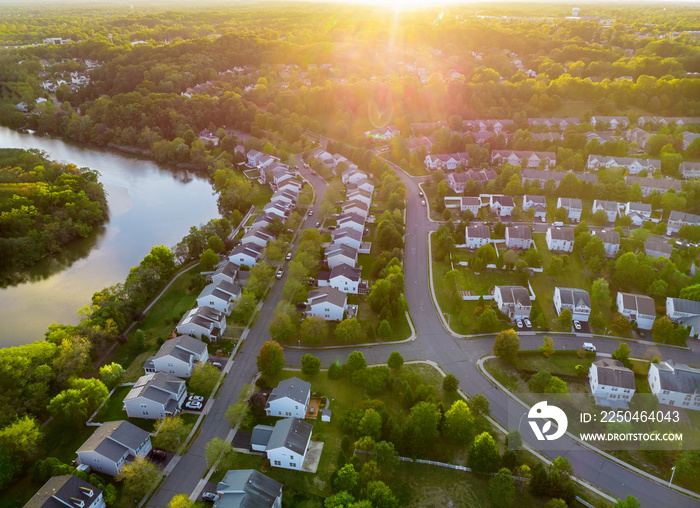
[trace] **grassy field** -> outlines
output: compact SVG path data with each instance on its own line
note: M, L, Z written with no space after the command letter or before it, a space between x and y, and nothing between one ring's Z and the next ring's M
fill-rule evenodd
M126 419L127 415L123 409L123 400L132 388L131 386L117 387L109 400L103 407L93 421L99 423Z

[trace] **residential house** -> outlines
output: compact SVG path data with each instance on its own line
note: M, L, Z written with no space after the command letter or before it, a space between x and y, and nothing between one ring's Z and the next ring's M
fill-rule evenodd
M214 504L214 508L244 508L248 507L263 508L282 508L282 484L253 469L243 469L241 470L229 470L223 478L217 485L216 492L219 498Z
M662 126L674 123L679 126L700 124L700 118L696 117L674 117L666 116L668 117L654 116L642 116L637 119L637 124L641 126L645 125L649 122L654 127Z
M580 123L579 119L575 118L528 118L528 125L538 127L545 127L549 129L556 129L561 131L565 131L568 126L575 125L579 125Z
M483 225L478 225L474 226L466 226L465 235L465 248L474 250L486 244L490 243L490 230L489 226Z
M635 392L636 386L633 371L623 366L622 361L605 358L592 363L589 370L589 385L595 400L596 405L618 409L628 409L628 404Z
M206 286L200 293L196 300L199 307L210 307L227 315L231 313L233 307L233 303L240 296L241 288L234 284L224 281L218 284L212 283Z
M343 243L330 245L325 251L325 258L328 265L331 269L343 264L353 267L357 267L358 249Z
M465 120L463 123L463 128L469 131L480 131L482 132L491 131L497 134L501 133L506 128L512 128L514 125L514 121L509 119L485 119L483 120Z
M571 312L574 320L588 322L591 311L591 304L589 295L587 291L581 289L575 288L555 287L553 298L554 305L558 315L560 315L563 309L568 308Z
M465 172L469 180L470 179L476 183L487 184L488 182L496 179L497 175L496 171L492 169L487 169L475 170L471 169Z
M308 448L312 431L312 425L298 418L285 418L276 422L272 432L270 433L268 442L258 446L263 447L271 466L297 470L301 470Z
M251 149L246 153L247 162L248 166L257 168L260 160L265 154L257 150Z
M687 179L692 178L696 178L700 177L700 162L686 162L688 161L680 163L680 172L683 178Z
M361 269L348 266L349 265L342 264L333 268L331 271L328 285L337 289L345 293L357 294L360 292L361 276Z
M546 242L547 246L550 251L569 252L573 252L573 247L575 238L573 229L569 227L560 227L548 227L546 234Z
M122 470L124 466L140 457L146 457L152 448L149 433L126 421L121 420L104 423L85 441L77 451L79 463L89 466L94 471L113 476L117 476Z
M253 229L261 227L266 227L274 221L277 220L283 220L278 215L270 213L264 213L256 216L251 226L245 229Z
M331 245L343 244L351 247L354 249L359 251L362 244L362 238L363 234L352 228L348 227L343 227L332 231L332 240Z
M306 414L311 392L311 384L296 377L293 377L279 382L278 386L273 389L269 395L265 408L266 416L272 416L304 418Z
M256 264L258 260L262 258L264 248L254 243L250 243L246 244L242 244L235 247L228 255L228 260L240 266L246 266L251 267Z
M596 199L593 203L592 212L593 214L598 211L601 210L606 213L608 222L615 222L618 215L619 210L619 206L617 202L612 201L600 200Z
M371 138L385 141L391 139L395 136L400 134L400 130L395 126L391 125L388 126L371 130L365 132L366 136Z
M569 174L573 174L579 181L589 183L597 183L598 179L596 175L585 173L575 173L572 171L557 171L530 169L525 169L521 172L523 183L538 181L542 187L547 181L552 180L555 184L559 185L564 178Z
M625 134L627 141L631 143L636 143L641 149L645 149L646 146L649 139L653 134L649 132L637 127L628 130Z
M369 192L373 194L373 192L375 187L373 183L368 178L364 178L353 182L348 182L347 187L346 185L348 191L357 189L361 189Z
M513 166L518 165L524 168L538 168L541 164L546 168L556 165L556 154L552 152L518 151L508 150L494 150L491 154L491 160L492 164L502 164L507 163Z
M267 214L271 214L275 215L283 221L287 216L290 211L290 207L279 202L268 202L263 208L263 213Z
M490 195L489 204L491 212L496 214L502 217L507 216L511 216L512 212L515 207L514 201L512 197L503 195Z
M297 197L301 194L303 187L303 183L295 178L291 178L282 180L277 186L277 191L284 191L293 192Z
M532 208L536 211L534 217L543 219L546 218L547 208L547 202L545 196L535 195L524 195L523 200L523 211L526 211Z
M425 136L421 136L423 137L407 139L405 143L409 153L413 154L417 150L422 147L425 147L426 151L430 152L434 143L437 142L435 138L431 136L427 137Z
M494 293L494 298L500 311L508 316L512 320L529 318L532 306L529 292L527 288L520 286L495 286Z
M194 337L206 336L210 340L218 338L226 329L226 315L210 307L198 307L188 311L181 319L176 328L177 333L181 335L190 335Z
M372 199L372 193L368 191L360 189L356 189L351 191L347 191L346 196L346 200L350 201L354 200L362 202L369 206L371 205Z
M531 137L536 141L546 141L552 143L563 141L564 137L562 133L558 132L546 132L542 133L530 133Z
M207 362L209 357L206 343L192 337L182 335L165 341L157 353L145 362L144 367L146 374L161 372L170 374L180 378L189 378L195 366L199 363Z
M366 218L356 213L349 212L339 215L337 219L337 228L348 228L353 229L359 233L364 234L365 224Z
M690 367L684 364L675 363L672 359L658 363L650 363L648 375L648 381L651 391L657 398L659 403L694 410L700 410L700 369Z
M448 174L446 178L447 183L450 188L456 193L460 194L464 192L466 187L466 184L469 179L469 175L463 172L459 173L454 172Z
M591 154L588 158L586 168L592 171L597 171L602 167L609 168L620 167L625 169L631 175L635 175L643 171L653 172L661 169L660 160L656 159L642 159L630 157L623 157L607 156Z
M275 235L271 232L265 227L260 227L256 228L251 228L245 233L241 239L241 244L246 245L253 244L261 248L265 248L270 240L274 240Z
M639 329L646 330L651 330L653 324L656 318L656 310L654 300L646 295L642 295L618 292L616 300L618 311L630 320L637 323Z
M681 181L669 178L660 178L642 177L626 176L625 180L628 186L633 186L636 182L640 185L643 197L646 197L650 195L655 191L662 194L673 188L678 193L682 188L682 183Z
M264 154L259 156L257 165L258 169L263 170L270 167L274 164L280 162L280 158L268 154Z
M619 251L620 245L620 236L619 232L615 231L600 230L598 231L592 231L592 234L599 237L603 241L603 245L605 250L606 257L614 258Z
M217 285L223 282L227 282L231 284L235 282L238 272L239 266L235 263L231 262L228 258L224 258L217 266L214 271L206 276L206 281Z
M64 475L51 477L27 503L23 508L61 508L65 507L76 508L106 508L105 500L103 495L103 491L95 487L89 483L73 475Z
M468 210L472 213L474 217L477 217L480 209L482 205L480 197L461 197L460 200L459 207L461 212Z
M666 302L666 315L673 321L689 328L691 337L697 335L700 330L700 302L691 300L667 297Z
M628 118L623 116L591 116L590 123L595 127L598 125L607 125L610 129L615 130L618 128L624 128L628 127L630 123Z
M424 160L426 167L430 170L435 170L454 171L459 167L465 168L469 163L470 155L464 151L460 153L448 154L435 154L427 155Z
M369 206L361 201L355 200L347 201L342 205L342 214L350 213L354 213L361 216L365 218L369 215Z
M582 210L582 203L581 199L575 198L563 198L559 197L557 201L557 209L562 208L566 210L568 215L568 219L571 221L579 222L581 218Z
M671 256L673 248L665 239L657 237L651 236L645 240L644 247L646 255L657 259L662 258L671 259Z
M310 291L307 298L306 315L322 319L326 321L342 321L347 307L347 294L339 290L332 287L322 287Z
M700 133L688 132L690 131L685 131L682 133L683 143L683 150L687 150L691 143L695 140L700 138Z
M529 249L533 242L531 228L528 226L510 226L506 228L505 235L505 244L510 249L516 249L525 250Z
M176 414L187 397L187 390L185 381L165 372L157 372L141 376L124 399L123 408L131 418L157 419Z
M686 225L695 226L700 225L700 215L695 215L677 211L672 211L669 216L667 224L667 233L677 233L682 226Z
M645 222L651 219L652 208L651 205L639 202L627 202L625 206L623 213L626 216L630 217L633 225L640 226Z
M298 196L296 193L291 190L277 189L270 198L270 202L274 203L278 202L286 207L294 207L296 204Z
M356 183L362 180L366 180L368 178L367 174L358 169L352 168L345 170L342 174L341 179L343 184Z

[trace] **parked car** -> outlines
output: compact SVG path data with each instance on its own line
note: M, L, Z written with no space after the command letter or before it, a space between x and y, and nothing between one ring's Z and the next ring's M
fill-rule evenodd
M222 368L222 364L218 362L211 362L211 365L220 369Z
M281 279L283 275L284 271L281 269L280 268L277 272L276 277L277 279Z
M190 401L185 403L185 408L195 410L202 409L202 403L200 402L194 401Z
M574 319L573 324L576 330L581 330L581 325L579 321Z
M321 222L319 220L318 222L317 220L316 225L317 228L321 226Z
M190 395L188 398L189 401L194 401L201 402L204 400L204 396Z
M286 256L286 260L291 260L292 256L292 252L288 252Z
M591 343L583 343L583 349L587 351L591 351L594 352L596 351L596 347Z
M219 500L219 496L215 493L213 492L206 492L202 494L202 500L213 503Z
M419 196L422 197L423 197L423 192L421 191L419 191Z
M528 328L530 328L533 326L528 318L526 318L522 321L524 321L524 325Z
M151 458L159 462L165 460L167 456L166 452L162 451L163 450L152 449L150 453L148 454L152 457Z
M523 321L521 319L517 319L516 322L517 327L519 328L523 328Z
M421 203L421 205L425 206L426 204L425 200L422 200Z

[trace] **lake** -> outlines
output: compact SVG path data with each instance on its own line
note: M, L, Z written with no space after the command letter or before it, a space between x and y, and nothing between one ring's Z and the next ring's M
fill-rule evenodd
M102 229L89 237L70 244L60 257L44 260L28 270L28 282L0 289L0 347L19 345L42 339L48 326L53 323L75 324L79 321L76 311L90 302L93 293L105 287L124 281L131 267L137 265L155 244L173 248L193 225L200 225L220 216L213 187L206 176L169 168L150 161L101 149L68 144L61 140L20 133L0 126L0 148L40 149L47 153L50 159L99 171L107 196L110 217Z

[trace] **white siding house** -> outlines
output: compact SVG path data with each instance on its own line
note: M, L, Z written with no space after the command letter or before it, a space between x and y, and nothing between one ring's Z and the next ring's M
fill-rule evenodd
M549 250L563 252L572 252L574 243L574 233L572 228L564 227L551 227L547 229L546 236L546 243Z
M144 366L146 374L161 372L167 373L175 376L179 378L189 378L196 364L206 362L209 358L206 344L199 340L189 336L180 336L165 341L155 356L148 359Z
M700 302L691 300L667 297L666 302L666 314L672 321L690 328L690 336L696 336L700 330Z
M589 371L589 385L597 405L608 407L615 409L627 409L628 404L635 392L636 388L634 377L634 373L629 369L624 367L620 361L611 359L601 359L591 364Z
M268 432L258 432L262 440L255 444L256 450L265 451L271 466L296 470L301 470L308 448L312 431L312 425L298 418L291 418L280 419L275 425L266 443ZM259 427L267 426L257 426L253 431L254 435ZM268 431L264 427L262 431Z
M694 410L700 410L700 369L694 368L668 360L660 363L651 363L648 374L648 380L652 394L656 395L659 403Z
M605 248L606 257L614 258L619 251L620 245L620 235L618 231L612 231L601 230L597 231L593 231L592 234L599 237L603 242L604 250Z
M263 248L255 244L250 243L246 245L240 245L236 247L229 253L228 257L230 261L240 266L246 266L250 267L256 264L258 260L262 258Z
M216 490L219 500L213 505L217 508L239 507L272 508L282 508L282 484L253 469L229 470L223 478L217 485Z
M96 429L92 436L85 441L77 451L78 461L96 471L116 477L121 471L125 464L129 463L139 457L145 457L152 448L149 433L126 421L121 420L104 423Z
M490 230L488 226L484 225L478 225L476 226L467 226L465 232L465 242L466 248L474 250L486 244L490 243Z
M555 287L553 298L553 302L558 316L564 308L568 308L572 312L572 316L574 320L587 322L591 312L591 307L590 298L588 292L584 290L575 288L571 288Z
M563 198L559 197L557 203L557 209L562 208L566 210L568 214L568 219L576 222L580 221L582 212L582 203L581 199L575 198Z
M60 507L91 508L105 508L106 506L103 491L95 487L89 483L75 476L66 474L68 475L55 476L50 478L29 501L24 508L56 508Z
M606 213L608 222L615 222L618 215L619 207L617 202L612 201L598 200L597 199L593 201L592 214L600 210L604 211Z
M123 401L123 407L127 414L131 418L157 419L176 414L179 410L187 395L186 385L184 381L170 374L159 372L140 377Z
M311 389L311 384L296 377L282 380L271 392L264 410L268 416L293 417L304 419L310 398Z
M525 250L529 249L533 242L531 228L528 226L511 226L506 228L505 235L505 243L508 248L513 249Z
M618 311L628 318L630 321L637 322L638 328L650 331L656 318L656 310L654 300L648 296L618 292L616 300Z
M507 315L511 320L529 318L532 306L529 292L527 288L520 286L495 286L494 297L500 311Z
M361 268L354 268L344 264L332 268L329 280L329 285L334 288L346 293L357 294L359 293L359 287L361 280Z
M199 307L210 307L229 316L232 309L234 301L240 296L241 290L240 286L224 281L218 284L212 283L208 285L201 291L196 300Z
M503 195L491 195L489 204L491 212L495 213L501 217L506 216L510 216L515 206L514 202L512 197Z
M210 307L197 307L187 312L180 321L176 328L177 333L181 335L190 335L194 337L206 336L210 340L218 337L225 331L227 323L226 324L225 314L218 311Z
M315 289L309 292L307 299L306 315L322 319L328 321L342 321L347 305L347 294L333 287L325 287Z

